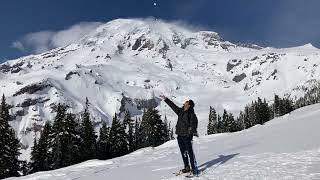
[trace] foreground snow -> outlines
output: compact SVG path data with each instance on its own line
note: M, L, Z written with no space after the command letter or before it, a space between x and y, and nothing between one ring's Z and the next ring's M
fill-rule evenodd
M288 115L273 120L262 126L256 126L247 130L235 133L204 136L194 139L194 147L198 162L199 168L202 172L201 176L193 179L267 179L320 179L320 134L318 130L320 123L320 104L317 104L296 110ZM163 145L154 149L150 148L141 149L126 156L105 161L93 160L61 169L47 172L40 172L24 177L10 179L23 179L27 180L42 179L88 179L92 180L101 179L141 179L149 180L154 179L183 179L183 177L177 177L171 173L178 171L182 166L182 162L176 141L170 141Z

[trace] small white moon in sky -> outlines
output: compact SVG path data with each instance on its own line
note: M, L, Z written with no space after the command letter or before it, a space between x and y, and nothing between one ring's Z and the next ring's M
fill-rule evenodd
M157 3L155 2L152 4L155 6L157 6Z

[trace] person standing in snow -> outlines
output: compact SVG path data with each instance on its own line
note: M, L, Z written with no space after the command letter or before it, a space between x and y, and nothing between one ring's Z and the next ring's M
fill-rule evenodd
M160 95L160 99L161 97L171 108L178 116L178 121L177 121L175 134L177 134L177 139L178 143L181 153L184 164L184 169L181 170L182 173L187 173L192 171L193 174L198 174L197 166L195 157L192 146L192 142L193 136L198 136L197 131L198 122L197 117L194 112L194 102L191 100L185 101L185 102L181 108L179 107L164 95ZM191 167L190 169L189 162L189 158L190 160Z

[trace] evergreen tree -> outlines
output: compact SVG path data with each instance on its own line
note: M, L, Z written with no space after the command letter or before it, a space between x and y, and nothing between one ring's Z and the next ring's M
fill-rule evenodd
M37 142L36 138L37 139L35 135L34 139L33 146L31 149L31 156L30 160L31 160L29 169L28 174L31 173L37 172L40 171L41 167L40 157L39 155Z
M134 136L134 132L133 127L134 129L132 122L130 122L128 126L129 126L128 131L127 138L128 136L128 148L129 152L133 152L135 149Z
M143 146L145 147L150 146L155 147L166 142L166 137L164 125L158 112L159 111L154 108L148 108L143 115L141 125L143 137L144 137L143 142Z
M54 120L53 129L53 157L54 161L52 166L54 170L55 169L67 166L64 161L65 145L64 143L66 143L64 138L65 130L65 121L66 111L66 107L59 103L57 107L56 113L57 113Z
M128 149L126 135L125 128L118 118L116 112L113 118L112 125L110 131L110 137L109 135L110 141L110 153L112 157L118 157L124 155L128 153Z
M217 133L223 133L224 131L223 130L223 126L222 117L219 115L218 114L217 120L218 124L217 122Z
M75 115L71 113L66 113L67 106L63 105L59 103L57 107L57 113L54 121L52 137L53 137L52 146L52 156L54 160L52 164L52 168L55 169L75 164L81 162L82 158L80 152L80 148L82 147L80 135L79 130L79 125L75 119ZM45 144L43 148L46 148Z
M134 135L134 149L136 150L140 148L141 148L141 143L142 145L141 138L141 131L138 119L136 117L135 123L134 130L135 128Z
M81 144L81 152L82 160L84 161L96 158L96 136L93 124L90 118L89 107L89 102L87 97L86 100L86 101L84 113L82 115L81 134L82 143Z
M278 95L275 95L274 98L274 117L278 117L281 116L281 102L279 101L281 101Z
M20 165L20 161L18 159L19 154L20 156L19 149L20 149L19 140L15 137L15 133L14 131L10 126L8 122L10 121L9 106L6 102L6 97L5 99L4 93L1 100L0 111L0 164L0 179L13 176L19 176Z
M256 102L255 103L255 108L256 112L255 110L256 116L256 124L261 124L261 126L264 122L263 112L263 108L262 101L260 97L258 97L258 101Z
M153 127L151 131L152 145L152 147L155 147L160 145L167 141L168 141L168 137L167 130L163 121L162 120L158 110L154 108L150 108L152 116L150 116L151 120L150 118L151 127Z
M238 124L235 119L232 113L229 113L228 119L229 121L229 132L236 132L240 130Z
M76 116L75 115L71 113L67 113L66 117L65 118L66 133L65 138L68 143L67 145L66 143L67 149L67 153L66 164L71 165L82 162L81 151L81 145L82 138L81 140L80 126L79 122L76 120Z
M238 129L240 130L244 130L246 128L245 123L245 115L241 110L239 116L237 119L238 125Z
M129 152L133 152L135 150L134 143L133 121L131 118L130 112L129 111L125 111L125 115L124 118L123 123L125 127L126 130L127 128L127 133L126 137L127 137L128 148Z
M269 120L274 119L275 118L274 114L275 116L274 109L274 104L272 104L268 106L269 116Z
M210 106L209 115L209 120L207 128L207 133L208 135L217 133L217 124L218 126L217 120L217 116L216 112L214 108Z
M174 140L175 139L174 136L174 131L172 127L170 130L170 140Z
M252 124L249 119L249 114L250 112L248 104L245 108L244 113L244 121L245 127L246 129L252 127Z
M262 104L261 111L262 120L261 124L263 124L268 121L270 120L270 111L268 103L267 104L266 100L265 98Z
M227 132L229 132L228 125L228 114L226 110L224 108L224 111L222 117L222 126L221 131L222 133Z
M286 114L292 112L294 109L293 103L290 99L286 98L284 98L283 101L284 106L284 110L283 114Z
M105 160L111 158L110 153L110 148L109 137L110 129L104 121L100 130L100 134L99 139L97 143L98 153L98 158L102 160Z
M32 149L31 156L30 169L28 173L33 173L39 171L46 171L51 169L51 166L53 162L52 155L52 129L51 122L47 121L41 133L40 138L38 144L35 137L34 141L34 145Z
M166 116L165 114L164 123L164 127L165 135L164 133L165 139L164 137L165 141L169 141L170 139L170 125L171 121L168 125L168 121Z
M247 109L249 110L248 113L248 128L253 126L256 125L256 108L254 103L252 102L251 106Z

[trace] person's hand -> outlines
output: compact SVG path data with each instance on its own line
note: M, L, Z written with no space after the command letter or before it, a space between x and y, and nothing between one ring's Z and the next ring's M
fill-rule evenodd
M162 95L158 96L164 100L167 98L166 96Z
M194 135L193 136L199 137L198 133L196 132L192 134Z

